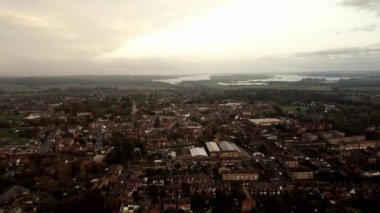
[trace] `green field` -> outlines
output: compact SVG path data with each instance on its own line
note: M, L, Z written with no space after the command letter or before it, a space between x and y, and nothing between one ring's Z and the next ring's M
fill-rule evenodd
M376 86L362 87L357 86L359 87L344 87L340 89L346 91L361 92L379 92L380 90L380 86Z
M338 89L342 91L357 92L376 92L380 91L379 83L380 81L380 74L374 72L360 73L361 74L342 72L333 73L323 72L307 73L313 76L351 76L356 78L341 80L335 83L322 83L318 81L280 82L267 82L267 85L232 85L230 86L218 85L219 82L230 83L259 79L266 79L277 74L239 74L211 75L209 80L191 81L187 81L173 85L155 81L158 79L167 79L176 78L182 76L86 76L52 77L13 78L0 78L0 94L9 95L29 96L40 95L52 95L68 93L70 94L77 93L85 93L97 91L105 92L117 92L121 90L133 90L137 91L144 90L175 90L184 88L191 89L192 87L206 89L234 90L241 89L297 90L303 90L329 92ZM0 121L4 119L0 116Z
M11 130L1 130L0 133L0 138L17 138L19 137L19 133L15 132Z
M307 111L308 109L308 107L300 105L286 105L284 106L280 106L281 109L286 112L287 111L297 111L297 109L299 109L301 113L302 111L303 113Z
M24 119L25 116L23 115L0 115L0 121L9 121L11 120L16 121Z

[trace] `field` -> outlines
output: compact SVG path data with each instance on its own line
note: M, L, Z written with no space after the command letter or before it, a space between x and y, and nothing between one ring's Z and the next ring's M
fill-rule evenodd
M380 86L372 86L362 87L358 86L360 87L344 87L340 90L346 91L357 92L379 92L380 90Z
M9 121L11 120L16 121L21 120L26 116L22 115L0 115L0 122L5 121Z
M0 130L0 138L17 138L19 137L19 133L14 132L10 130Z
M209 80L191 81L186 81L175 85L154 81L160 79L170 79L179 77L181 76L82 76L60 77L41 77L19 78L0 78L0 94L7 95L48 95L61 94L65 92L72 94L93 91L107 91L109 92L123 90L138 91L145 90L149 91L162 90L192 89L190 88L203 89L230 90L245 89L253 89L258 90L262 89L277 90L308 90L325 92L329 92L337 90L348 92L380 92L380 73L374 72L361 72L359 76L353 73L339 72L329 73L325 71L320 73L303 73L303 75L326 76L339 76L352 77L352 79L343 79L335 83L331 83L321 82L317 80L307 80L295 82L267 82L267 85L233 85L229 86L219 85L220 82L227 83L235 83L241 81L245 81L259 79L266 79L275 74L241 74L219 75L211 75Z

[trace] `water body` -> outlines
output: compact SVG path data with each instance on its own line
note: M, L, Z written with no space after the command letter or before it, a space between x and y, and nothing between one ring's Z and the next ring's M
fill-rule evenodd
M257 85L257 86L264 85L268 85L267 81L268 82L294 82L301 81L304 79L313 79L324 80L324 82L329 83L333 83L338 81L342 79L349 79L352 77L335 77L317 76L313 76L293 75L288 75L284 74L286 75L278 75L270 76L269 78L261 79L255 79L243 81L231 82L228 83L220 82L216 84L227 86L236 86Z
M218 85L227 86L247 86L251 85L262 86L268 85L268 83L263 82L259 82L243 81L236 81L238 82L229 83L225 83L221 82L217 83Z
M250 85L263 86L268 85L268 82L295 82L300 81L304 79L318 79L323 80L327 83L332 83L338 81L342 79L349 79L352 77L337 77L315 76L293 75L287 74L282 74L284 75L279 75L269 76L269 78L246 80L231 82L220 82L216 83L219 85L228 86L245 86ZM195 81L210 80L210 75L194 75L196 76L191 76L181 77L169 79L158 79L153 81L157 82L161 82L176 85L174 84L179 84L186 81Z
M171 84L179 84L186 81L197 81L206 80L210 80L210 75L197 75L195 76L191 76L181 77L170 79L163 79L153 80L156 82L161 82Z
M269 82L276 82L274 81L281 82L293 82L300 81L304 79L319 79L324 80L328 82L334 82L338 81L342 79L349 79L352 77L335 77L317 76L312 76L294 75L275 75L270 78L264 79L258 79L252 80L250 81Z

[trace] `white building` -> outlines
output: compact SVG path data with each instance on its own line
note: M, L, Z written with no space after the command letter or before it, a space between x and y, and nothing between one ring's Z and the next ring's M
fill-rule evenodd
M265 126L276 125L284 123L284 121L280 119L276 118L261 118L259 119L249 119L249 121L256 125L261 126Z
M191 156L194 157L201 156L208 157L208 156L205 149L202 147L196 147L191 149L190 150Z

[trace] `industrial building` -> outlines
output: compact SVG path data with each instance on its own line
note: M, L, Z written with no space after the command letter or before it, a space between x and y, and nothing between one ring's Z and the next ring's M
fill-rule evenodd
M283 124L284 122L283 120L276 118L262 118L258 119L249 119L249 121L258 126L265 126L276 125Z
M202 147L194 147L196 148L191 148L190 151L191 156L194 157L208 157L208 154L207 154L205 149Z
M218 156L220 151L221 151L219 147L216 143L211 141L212 142L206 142L206 147L208 152L211 158L212 157L216 157Z

